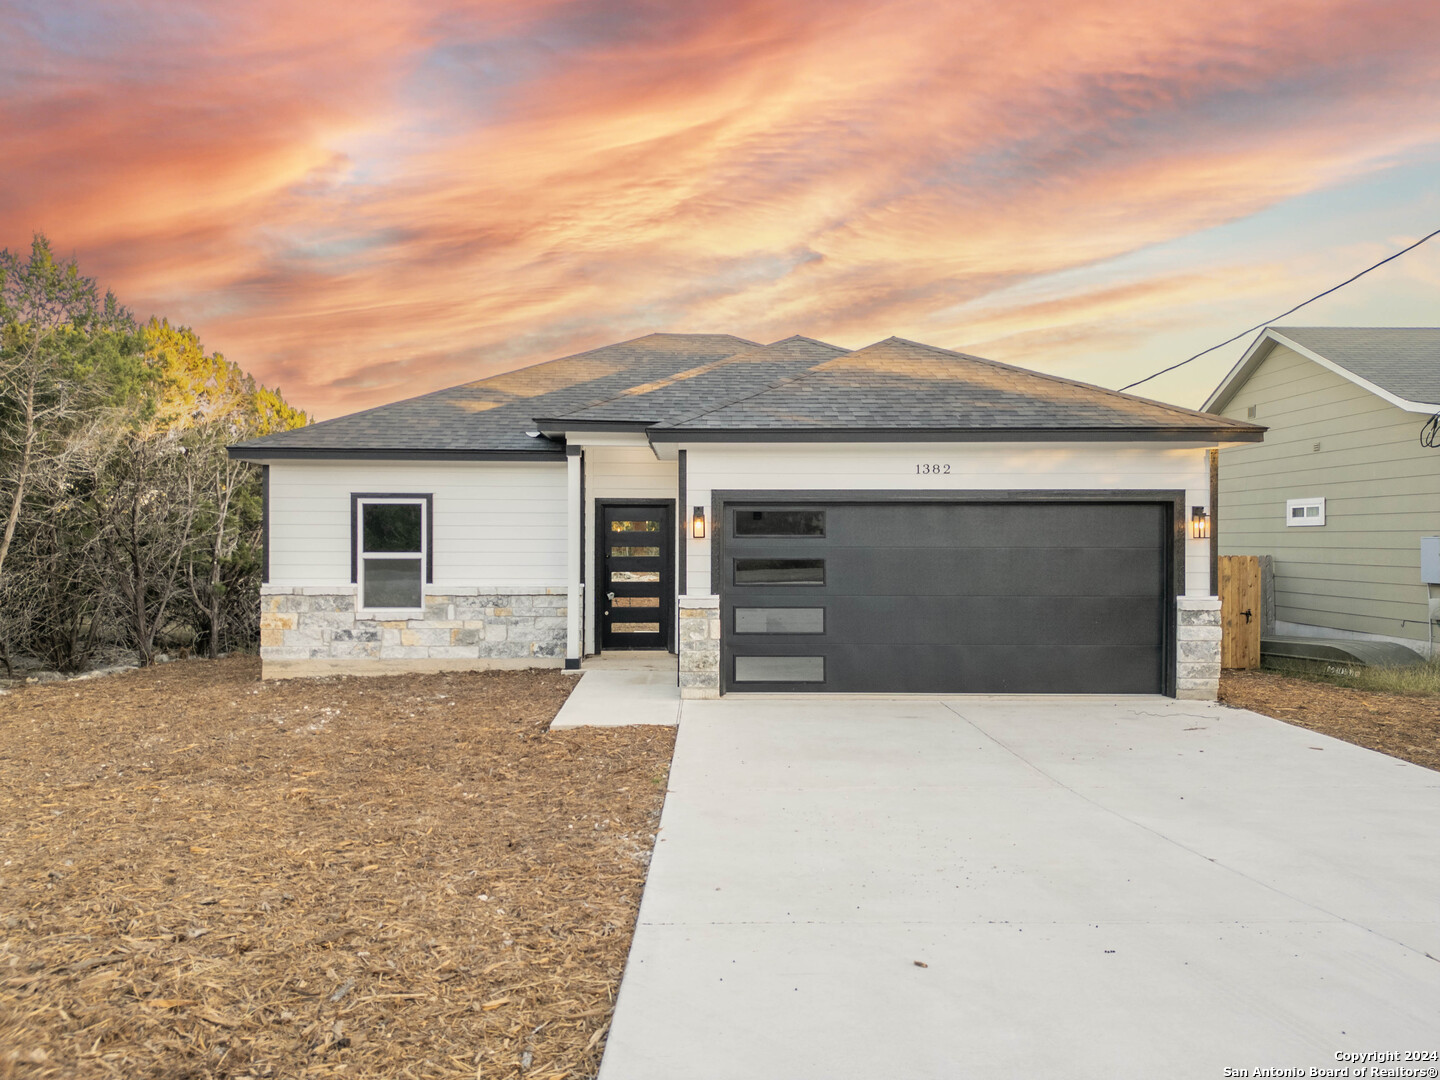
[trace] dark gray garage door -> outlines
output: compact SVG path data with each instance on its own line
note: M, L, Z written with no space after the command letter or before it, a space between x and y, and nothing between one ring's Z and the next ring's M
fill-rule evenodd
M932 502L922 503L727 504L720 571L723 627L722 674L726 691L1164 693L1172 507L1157 503L1073 502Z

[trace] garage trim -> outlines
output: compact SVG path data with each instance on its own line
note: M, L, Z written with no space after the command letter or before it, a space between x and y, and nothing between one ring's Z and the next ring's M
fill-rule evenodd
M727 503L936 503L1042 503L1046 502L1135 503L1169 504L1172 540L1167 555L1170 569L1169 586L1166 592L1162 645L1163 693L1174 698L1176 691L1176 635L1177 597L1185 595L1186 491L1177 489L1090 489L912 490L792 489L714 489L711 494L711 593L719 593L726 564L725 549L729 524L725 511ZM722 629L722 663L732 631Z

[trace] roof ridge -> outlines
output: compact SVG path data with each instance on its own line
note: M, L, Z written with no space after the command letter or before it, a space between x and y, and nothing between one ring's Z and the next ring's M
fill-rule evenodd
M794 335L763 347L768 348L797 338L833 350L838 350L838 355L807 368L793 375L781 377L766 386L751 393L743 395L683 417L675 421L657 426L664 427L677 427L721 409L735 405L802 378L824 365L849 354L851 350L814 339L806 338L801 335Z

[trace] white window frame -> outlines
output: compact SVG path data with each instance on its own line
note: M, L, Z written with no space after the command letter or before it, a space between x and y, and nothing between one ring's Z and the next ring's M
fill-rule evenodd
M382 614L423 612L427 582L427 573L430 538L427 500L422 497L360 497L356 499L356 568L359 608L362 612ZM364 546L364 509L371 505L414 505L420 508L421 540L419 553L407 552L367 552ZM398 559L413 560L418 557L420 565L420 606L413 608L384 608L370 605L365 594L365 559Z
M1286 514L1285 523L1287 527L1318 527L1326 525L1326 501L1324 497L1312 498L1289 499L1286 503ZM1296 517L1293 511L1298 508L1305 511L1304 516ZM1317 514L1308 514L1309 509L1317 509Z

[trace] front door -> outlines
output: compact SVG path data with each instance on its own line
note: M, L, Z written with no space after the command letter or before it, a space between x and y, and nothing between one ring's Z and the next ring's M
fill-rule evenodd
M670 649L674 599L673 506L667 503L602 504L600 515L600 649Z

